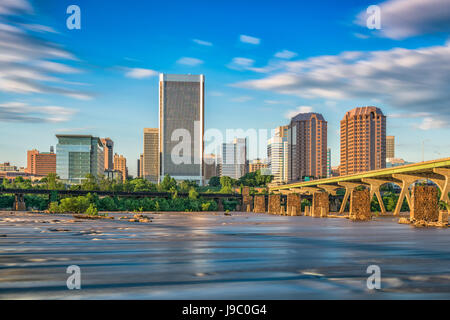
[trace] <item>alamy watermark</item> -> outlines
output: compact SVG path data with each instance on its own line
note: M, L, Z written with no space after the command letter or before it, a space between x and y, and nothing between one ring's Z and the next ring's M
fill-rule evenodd
M66 273L71 274L68 278L66 282L67 288L70 290L80 290L81 288L81 270L79 266L75 265L70 265L72 266L67 267Z
M371 274L367 279L367 283L366 281L367 287L370 290L378 289L377 290L381 289L381 270L379 266L377 265L371 265L367 267L366 274Z
M216 154L221 151L224 143L230 143L234 138L245 139L245 150L238 150L230 156L230 154L222 154L223 161L229 164L245 164L247 158L251 157L262 158L267 157L267 142L269 137L270 131L266 129L226 129L224 134L220 130L213 128L206 130L202 139L200 139L201 125L199 121L195 121L193 133L194 137L192 137L192 131L182 128L174 129L170 135L170 140L174 145L170 151L171 161L175 164L198 164L202 163L200 156L199 158L202 141L206 144L203 154L203 163L208 164L213 164L215 160L208 157L208 154Z
M77 29L77 30L81 29L81 10L79 6L77 5L71 5L67 7L66 13L71 15L67 18L66 23L66 25L69 30L72 30Z
M366 22L367 28L372 30L375 29L380 30L381 28L381 8L376 5L372 5L368 7L366 11L368 16Z

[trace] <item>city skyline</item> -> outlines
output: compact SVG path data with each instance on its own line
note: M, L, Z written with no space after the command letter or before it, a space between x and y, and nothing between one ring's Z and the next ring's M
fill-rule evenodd
M173 22L165 31L158 27L166 17L167 4L152 5L137 3L134 9L127 5L118 3L108 9L108 15L104 15L103 2L78 1L83 19L81 30L68 30L65 25L67 1L53 3L30 1L16 1L17 5L2 4L1 17L11 18L20 14L25 22L19 25L9 20L2 30L2 39L16 42L23 47L16 49L16 61L6 55L2 62L5 70L18 71L29 65L34 77L16 79L7 71L0 86L0 135L15 131L15 141L0 141L0 162L9 162L17 166L26 166L26 150L47 150L49 145L56 145L55 134L85 134L112 139L118 152L129 159L130 174L136 176L135 161L143 151L142 128L158 126L158 73L205 74L207 79L205 111L205 129L250 128L271 130L288 122L288 116L294 112L311 111L323 114L328 122L328 146L332 151L332 166L339 165L339 122L346 111L356 107L374 105L382 109L388 120L388 134L396 137L396 156L415 163L422 160L421 142L425 144L425 160L445 157L444 146L438 144L439 137L450 134L448 126L449 113L447 109L449 43L446 31L435 24L436 12L429 8L426 17L407 33L395 33L401 28L389 22L392 16L383 19L382 31L370 31L361 24L359 19L371 1L344 2L337 7L332 1L319 4L292 4L291 14L284 11L284 19L276 18L276 4L258 7L245 5L231 12L232 3L222 10L219 3L207 18L208 30L194 23L181 31L179 22ZM397 2L413 16L418 11L413 2L397 1L380 1L381 8ZM245 16L257 12L264 17L270 13L275 17L273 21L253 20L251 24L245 22ZM114 41L105 36L104 26L114 21ZM345 73L344 80L359 82L361 86L343 86L338 70ZM236 23L225 30L219 28L228 16L233 16ZM322 83L313 77L324 72L329 75L329 84ZM129 38L124 35L134 31L137 37ZM6 53L10 52L2 41L1 50ZM145 45L139 39L151 40ZM422 73L424 65L428 66L426 73ZM401 76L398 80L393 77L394 73ZM126 18L123 12L134 19Z

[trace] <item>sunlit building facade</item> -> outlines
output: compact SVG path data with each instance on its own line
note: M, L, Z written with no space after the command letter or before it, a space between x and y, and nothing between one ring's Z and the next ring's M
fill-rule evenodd
M386 167L386 117L379 108L372 106L366 107L359 107L347 112L341 122L341 142L341 154L340 175L346 175L373 170L381 169Z
M167 174L178 180L191 180L196 181L199 185L203 185L204 175L203 157L204 147L203 143L204 127L204 103L205 79L204 75L187 75L161 74L159 81L159 149L161 154L160 169L160 181Z
M56 149L56 173L61 179L69 183L79 183L84 180L87 174L91 174L97 177L104 173L104 158L103 145L101 141L98 137L94 137L90 135L56 135L58 142Z

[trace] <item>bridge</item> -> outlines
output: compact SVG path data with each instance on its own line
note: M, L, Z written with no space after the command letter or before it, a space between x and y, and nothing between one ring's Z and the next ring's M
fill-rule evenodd
M15 198L14 209L20 211L26 210L24 199L24 194L47 195L52 196L50 195L75 196L85 196L89 194L96 194L100 197L126 197L141 198L145 197L152 198L164 198L168 199L172 198L174 194L169 192L137 192L115 191L100 191L94 190L90 191L86 190L60 190L38 189L10 189L0 187L0 194L14 194ZM222 199L241 199L241 195L237 193L226 194L220 193L199 193L199 198L213 199L218 202L219 208L222 207ZM177 197L187 198L190 195L187 193L177 193Z
M395 208L394 215L399 215L405 197L411 209L412 205L409 189L412 184L420 180L428 180L434 183L441 190L441 196L440 200L450 204L449 198L450 186L450 158L434 160L402 166L371 171L349 175L287 184L269 187L269 192L277 194L307 194L312 195L316 193L323 193L335 195L338 189L345 189L345 194L340 208L339 213L343 213L349 200L352 195L352 191L361 186L368 188L370 191L370 200L375 195L381 208L382 213L385 214L386 210L381 197L380 188L383 184L392 183L402 188Z

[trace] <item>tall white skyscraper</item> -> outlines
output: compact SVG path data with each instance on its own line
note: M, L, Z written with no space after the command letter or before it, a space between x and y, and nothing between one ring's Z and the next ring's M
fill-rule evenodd
M267 148L269 167L271 173L274 177L273 182L276 183L283 183L288 181L288 144L287 137L281 137L279 132L275 131L275 136L268 140L268 144Z
M202 185L203 183L203 159L204 147L203 143L204 127L204 92L205 80L204 75L186 75L160 74L159 91L159 149L161 154L160 171L160 181L168 174L177 180L193 180Z
M224 143L222 146L222 159L220 169L221 176L226 176L230 177L234 179L238 179L246 174L247 148L247 140L244 138L236 138L230 143Z

